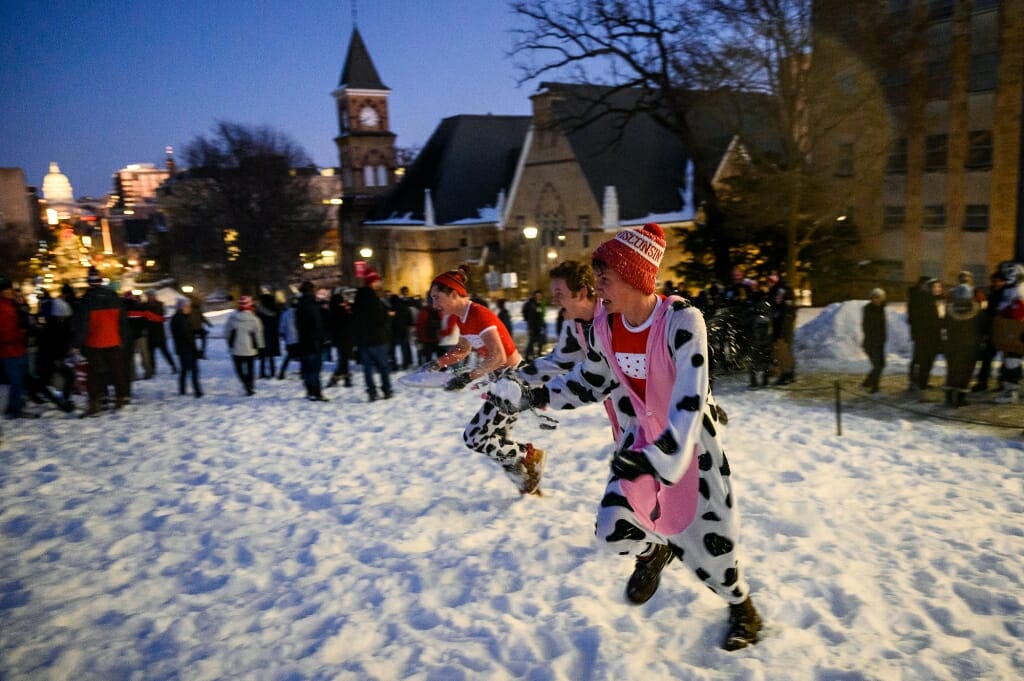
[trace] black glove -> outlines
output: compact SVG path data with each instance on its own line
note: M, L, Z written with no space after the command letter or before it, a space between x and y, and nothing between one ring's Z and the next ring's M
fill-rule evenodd
M612 459L611 466L612 473L618 477L627 480L633 480L645 474L657 477L657 475L643 452L627 449L616 452Z
M444 389L447 391L456 391L464 389L471 381L472 383L471 372L468 371L456 374L445 384Z

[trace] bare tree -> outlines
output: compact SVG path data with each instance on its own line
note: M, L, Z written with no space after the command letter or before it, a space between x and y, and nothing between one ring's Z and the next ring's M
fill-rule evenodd
M762 124L771 127L771 144L745 137L745 152L773 192L786 192L776 224L784 225L786 237L786 269L795 280L801 241L800 226L822 223L805 215L812 197L822 193L805 182L815 174L812 162L818 135L825 135L842 117L864 111L865 100L877 96L877 91L844 100L830 110L809 106L816 89L840 65L829 65L814 72L809 66L815 34L812 12L818 3L807 0L517 0L510 5L524 25L514 30L513 53L520 69L520 82L556 77L603 85L592 103L589 118L612 115L628 118L646 114L678 137L693 155L696 192L703 206L703 219L688 244L705 250L694 266L708 265L721 278L726 278L742 242L742 234L728 228L723 188L713 185L715 159L705 157L696 112L709 97L718 98L717 115L743 139L742 99L760 93L768 104ZM843 5L851 34L878 35L864 27L878 18L876 2L853 0ZM629 111L615 111L611 105L616 92L631 88L642 93ZM866 70L874 68L875 49L860 49L872 58L861 61ZM815 238L807 232L802 241Z
M171 250L206 264L223 265L230 282L253 292L262 283L285 284L300 262L300 253L315 248L329 226L326 209L314 194L307 176L312 165L306 153L285 135L266 127L253 128L221 121L209 137L200 136L188 144L184 155L188 170L168 185L162 203L169 220Z

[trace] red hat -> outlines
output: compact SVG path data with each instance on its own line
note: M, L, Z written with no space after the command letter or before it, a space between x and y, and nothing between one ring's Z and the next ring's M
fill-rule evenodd
M444 286L456 293L464 296L468 295L466 284L467 280L466 271L460 267L459 269L447 271L435 277L432 283L432 286L436 284Z
M595 249L592 259L601 261L620 276L630 286L646 294L652 294L655 289L659 267L665 251L666 241L663 229L657 223L649 223L640 228L631 228L620 231L613 239L602 244Z
M363 278L364 285L369 286L376 282L381 281L382 278L377 271L372 269L368 269L365 274Z
M252 297L247 295L244 295L239 298L239 310L246 310L250 311L254 310L254 305Z

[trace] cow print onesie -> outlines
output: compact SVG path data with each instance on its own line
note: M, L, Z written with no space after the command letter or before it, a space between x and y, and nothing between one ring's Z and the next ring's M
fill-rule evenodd
M615 455L636 473L623 477L611 474L598 512L596 534L611 549L623 555L639 555L652 543L667 544L678 558L709 588L730 603L739 604L748 597L748 588L736 558L739 524L730 482L730 469L719 435L725 417L712 398L709 382L706 330L702 313L680 298L660 299L647 346L647 403L637 402L636 394L622 384L623 370L608 363L614 353L604 344L612 337L613 319L600 306L587 339L587 358L568 373L552 379L545 385L550 408L565 409L602 401L611 395L618 435ZM629 496L630 483L645 476L663 492L689 492L695 490L671 489L675 483L696 485L695 513L691 504L692 520L660 517L674 511L660 502L642 513L634 508ZM664 406L665 413L652 417L652 391L672 395ZM645 438L642 431L652 418L667 425L656 438ZM674 383L651 386L654 381L670 381L674 373ZM654 526L673 528L670 532L657 531ZM693 457L697 457L696 469L691 468ZM696 475L685 475L695 469Z

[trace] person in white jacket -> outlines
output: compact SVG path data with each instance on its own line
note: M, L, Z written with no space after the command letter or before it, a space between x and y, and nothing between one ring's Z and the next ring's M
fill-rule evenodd
M259 352L265 345L262 322L256 314L253 299L249 296L240 296L238 309L231 314L226 322L224 331L229 351L232 356L236 373L249 397L254 394L254 381L255 359Z
M758 642L761 624L738 560L739 525L729 465L720 436L726 419L710 393L707 334L702 313L682 298L655 294L655 282L666 243L663 228L652 222L640 228L623 230L593 253L596 293L600 302L587 340L590 349L585 358L565 375L553 377L541 387L529 389L507 377L491 386L489 399L501 409L512 411L540 407L565 409L612 400L616 440L609 479L598 509L596 535L613 553L635 556L635 567L626 587L626 598L637 605L646 602L657 592L663 567L676 558L694 573L697 579L729 604L729 625L721 648L732 651Z

